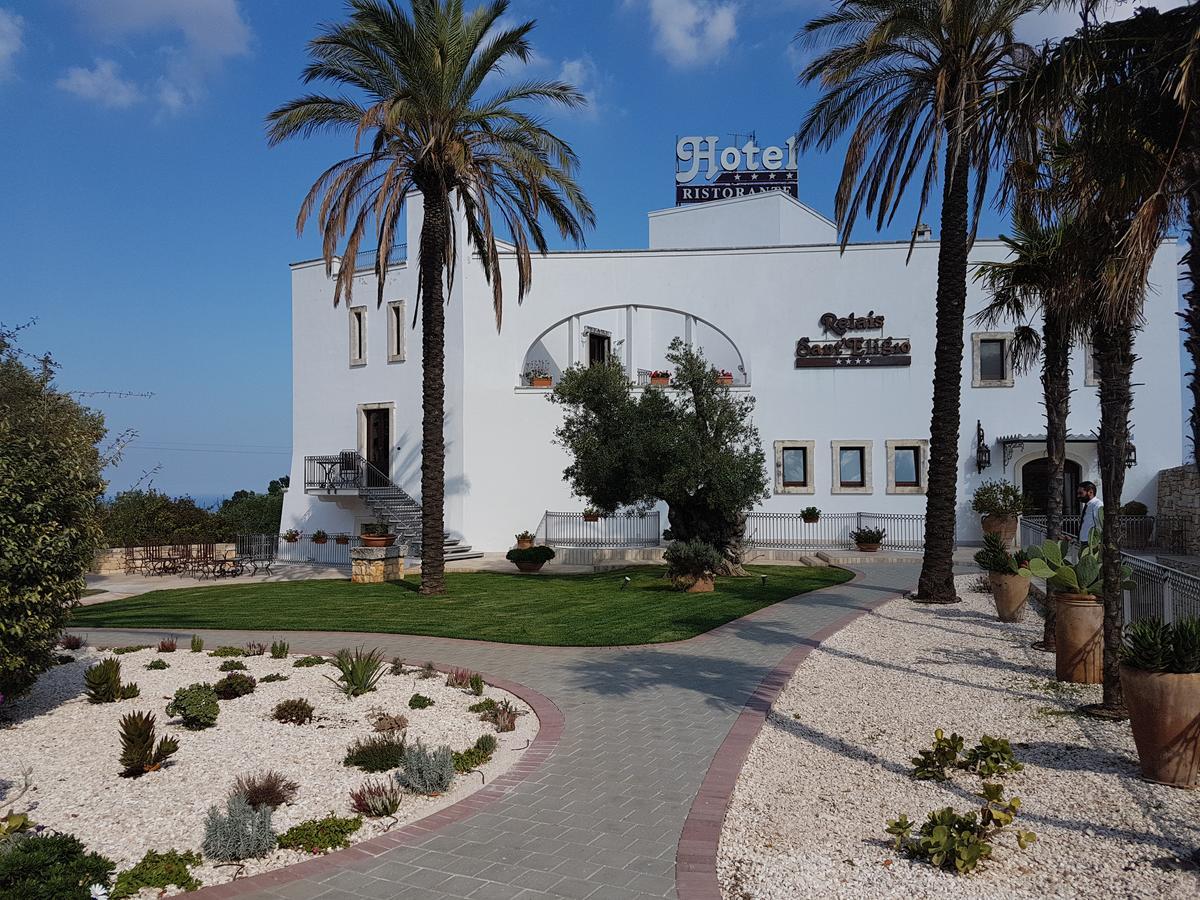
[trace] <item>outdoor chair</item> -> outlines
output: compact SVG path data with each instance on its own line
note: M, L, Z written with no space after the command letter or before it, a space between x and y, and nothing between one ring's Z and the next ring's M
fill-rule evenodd
M339 461L337 469L337 476L336 487L344 488L348 487L356 489L359 485L359 466L357 453L353 451L340 451L339 456Z

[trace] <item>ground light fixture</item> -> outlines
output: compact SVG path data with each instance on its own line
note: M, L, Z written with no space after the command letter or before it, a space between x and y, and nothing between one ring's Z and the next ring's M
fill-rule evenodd
M760 583L762 587L766 587L768 575L760 575Z
M619 589L623 591L625 590L631 581L631 578L628 576L624 576L623 580Z

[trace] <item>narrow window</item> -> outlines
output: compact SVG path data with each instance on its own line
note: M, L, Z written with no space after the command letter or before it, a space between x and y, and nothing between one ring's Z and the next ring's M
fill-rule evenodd
M1006 368L1005 364L1006 342L1002 339L984 339L979 342L979 358L980 382L1002 382L1006 380Z
M607 335L595 333L588 333L588 352L589 366L606 363L610 355L611 345L611 338Z
M388 304L388 363L404 362L406 357L405 306L404 301L393 301Z
M841 447L839 451L838 461L839 473L839 482L842 487L865 487L865 479L864 447Z
M897 446L894 451L894 485L898 487L920 487L921 460L921 450L919 446Z
M782 484L786 487L808 487L808 460L807 447L787 447L782 449Z
M350 330L350 366L358 366L366 364L366 319L364 307L355 307L350 310L349 326Z

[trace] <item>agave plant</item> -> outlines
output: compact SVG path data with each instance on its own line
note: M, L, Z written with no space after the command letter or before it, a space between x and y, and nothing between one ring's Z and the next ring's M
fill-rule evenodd
M1165 623L1157 619L1140 620L1127 626L1121 651L1122 662L1130 667L1147 671L1180 674L1200 673L1200 617L1189 617L1173 623Z
M339 688L347 697L356 697L373 690L385 671L383 653L378 647L368 652L361 646L352 651L344 648L338 651L333 660L334 664L339 670L339 677L324 676Z
M161 768L165 761L178 750L179 740L165 735L155 744L155 735L156 720L153 714L135 712L124 716L120 721L121 753L119 759L122 769L121 776L135 778Z

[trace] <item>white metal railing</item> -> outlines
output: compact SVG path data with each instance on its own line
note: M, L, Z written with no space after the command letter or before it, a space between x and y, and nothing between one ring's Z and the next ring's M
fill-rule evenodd
M628 515L621 512L610 516L591 517L581 512L560 512L547 510L544 515L543 524L545 543L551 546L605 548L640 547L655 547L660 543L661 530L658 510Z
M850 512L823 512L815 522L806 522L798 512L761 512L748 513L745 534L746 546L753 549L786 549L791 550L852 549L856 545L850 536L851 532L863 528L881 528L886 532L881 548L895 550L918 550L923 548L925 516L921 514Z

